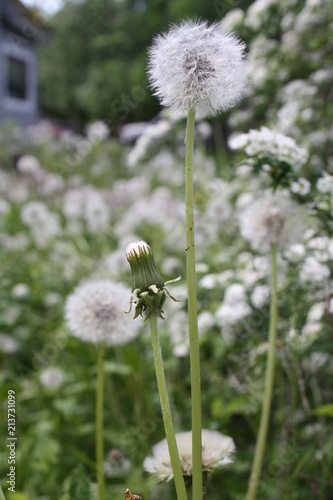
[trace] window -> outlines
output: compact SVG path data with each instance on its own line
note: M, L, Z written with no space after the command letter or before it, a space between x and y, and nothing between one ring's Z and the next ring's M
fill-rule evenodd
M7 95L11 98L22 100L25 100L27 97L27 68L26 64L23 60L10 56L8 58L8 80Z

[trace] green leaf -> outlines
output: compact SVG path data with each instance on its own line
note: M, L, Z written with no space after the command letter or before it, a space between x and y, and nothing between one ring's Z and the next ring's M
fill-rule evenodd
M319 407L314 410L313 411L314 414L321 416L325 416L332 417L333 419L333 404L327 404Z
M125 376L131 375L133 372L133 368L127 364L119 363L112 361L106 361L104 364L104 372L110 374L116 374L120 375Z

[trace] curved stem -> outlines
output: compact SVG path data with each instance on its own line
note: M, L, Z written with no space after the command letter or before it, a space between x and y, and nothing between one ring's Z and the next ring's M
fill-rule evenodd
M270 319L269 332L269 346L265 380L265 387L261 417L254 459L246 499L249 500L254 500L256 497L266 443L271 404L274 382L275 355L276 345L277 319L278 314L277 303L277 254L276 245L272 244L272 270L271 293Z
M104 346L101 342L98 346L98 357L97 366L98 370L97 379L96 406L96 469L98 485L98 500L105 500L105 486L104 463L104 454L103 431L103 405L104 383Z
M167 442L170 456L177 496L178 500L187 500L187 497L184 480L179 457L173 424L164 370L161 349L157 332L157 318L155 313L150 316L151 334L155 368L159 394Z
M195 266L194 220L193 179L193 159L194 141L195 109L193 108L188 111L188 116L186 136L186 154L185 177L186 224L186 254L187 276L189 329L190 352L191 380L192 418L192 450L193 472L193 500L202 500L203 491L202 472L202 449L201 397L200 364L199 339L198 332L197 311L196 275Z

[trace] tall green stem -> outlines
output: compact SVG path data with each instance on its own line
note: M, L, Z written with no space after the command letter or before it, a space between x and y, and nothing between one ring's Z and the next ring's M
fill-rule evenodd
M271 292L270 320L269 331L269 346L265 380L265 386L262 410L260 425L257 440L255 455L252 467L251 475L248 487L247 500L254 500L256 497L266 443L270 412L274 381L275 356L276 344L277 322L278 313L277 300L277 254L276 245L272 244L272 269Z
M197 303L196 282L195 259L194 226L193 174L194 127L195 125L195 109L191 108L188 113L186 140L185 190L186 212L186 254L187 276L189 329L190 351L191 380L192 418L192 439L193 483L193 500L202 500L203 491L202 472L202 441L201 402L200 361L199 343L197 313Z
M0 485L0 500L6 500L2 489Z
M98 485L98 500L105 500L105 485L104 464L103 421L103 406L104 384L104 346L101 342L98 346L98 358L97 365L98 371L97 380L96 403L96 469Z
M152 343L157 382L166 436L170 456L177 496L178 500L187 500L186 490L182 471L178 451L173 424L167 389L162 357L161 349L157 332L157 318L156 314L152 314L150 318Z

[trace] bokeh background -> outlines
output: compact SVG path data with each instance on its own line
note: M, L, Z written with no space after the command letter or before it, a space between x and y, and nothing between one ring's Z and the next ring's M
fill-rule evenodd
M260 0L252 1L160 0L89 0L36 3L31 18L46 35L38 45L39 79L38 83L39 121L28 126L1 120L0 137L0 340L1 483L8 500L89 500L97 498L94 471L94 442L96 347L71 337L63 319L64 300L81 280L107 278L131 285L130 271L124 254L127 243L142 238L150 243L160 272L166 280L185 275L184 188L184 122L162 110L146 84L147 49L154 35L167 29L169 24L189 17L221 22L222 28L236 32L247 44L249 85L246 96L236 108L213 119L199 122L196 127L195 178L199 315L201 336L203 425L233 437L237 447L235 463L208 478L209 500L237 500L244 499L259 423L266 355L269 312L269 256L255 251L240 237L237 214L267 186L267 177L252 172L242 154L232 154L227 141L233 134L266 125L291 137L310 152L308 164L297 175L311 182L307 192L288 187L293 198L307 210L308 226L302 242L279 255L279 320L276 382L265 464L258 498L268 500L332 499L333 479L332 423L333 225L333 89L333 5L331 0ZM149 335L143 324L140 336L130 344L106 350L105 437L108 500L121 500L127 487L147 500L174 500L173 484L159 484L145 474L141 465L155 443L164 438ZM167 302L160 332L176 430L190 430L190 391L185 280L171 286L180 303ZM16 493L7 493L7 390L15 390L17 405Z

